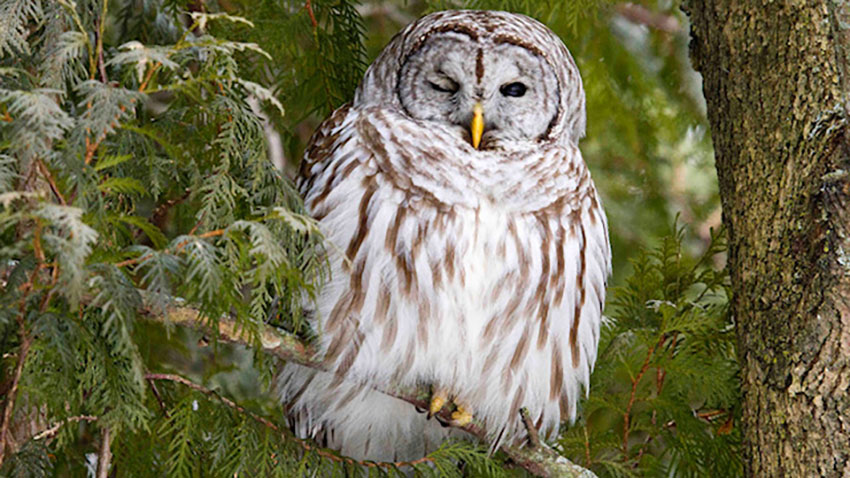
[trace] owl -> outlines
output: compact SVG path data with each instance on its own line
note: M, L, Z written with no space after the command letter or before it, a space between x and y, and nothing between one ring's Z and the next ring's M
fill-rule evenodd
M577 402L595 362L610 258L606 216L577 144L585 129L585 96L577 67L563 42L543 24L523 15L490 11L443 11L420 18L397 34L365 73L352 102L334 111L313 135L303 160L298 189L329 243L330 278L316 299L310 319L327 372L288 363L280 377L281 396L296 432L358 459L391 461L416 459L438 447L446 437L465 433L428 417L445 407L451 407L453 425L464 425L474 418L494 441L518 441L526 436L519 410L524 407L543 437L555 437L561 422L575 420ZM407 403L375 390L414 386L433 390L428 414Z

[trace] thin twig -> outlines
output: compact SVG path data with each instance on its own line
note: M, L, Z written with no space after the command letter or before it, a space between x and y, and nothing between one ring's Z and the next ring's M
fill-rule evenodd
M115 267L124 267L142 262L150 257L150 254L122 261L115 263ZM220 236L224 233L224 229L218 229L194 236L198 238L207 238ZM173 252L176 253L181 251L190 241L188 239L178 244Z
M539 437L539 433L532 420L527 409L524 407L520 409L520 413L522 420L524 426L528 435L528 440L531 447L536 449L541 447L541 442Z
M148 382L151 388L152 392L164 414L168 418L170 418L170 414L160 394L156 385L155 381L151 379L147 379Z
M95 52L96 61L101 73L103 83L107 83L105 68L103 61L103 38L106 20L107 18L108 0L102 0L102 6L101 13L99 18ZM94 79L95 74L92 70L90 79Z
M41 235L42 227L41 221L37 220L33 232L33 252L39 266L43 265L45 261L45 257L41 243ZM41 269L37 268L35 272L32 274L29 282L32 284L36 284L38 279L37 271ZM22 301L23 301L27 298L23 296Z
M696 413L697 417L705 420L711 422L716 418L722 415L727 413L727 410L715 410Z
M305 5L304 7L308 13L312 26L314 33L315 33L318 27L318 23L314 14L312 7L311 0L307 0L305 1Z
M663 334L662 334L657 344L650 347L639 372L637 376L632 380L632 384L630 396L624 415L623 435L622 446L624 457L628 458L628 442L630 430L630 414L636 398L637 386L649 367L649 362L657 347L661 346L667 337Z
M56 182L53 178L53 176L50 171L40 159L36 159L36 164L43 177L47 180L47 184L50 184L50 189L59 201L63 206L69 205L65 198L56 186Z
M151 222L158 227L160 227L170 209L174 206L186 200L190 195L192 191L190 188L186 188L183 195L179 197L170 199L164 202L155 209L154 210L151 215Z
M206 211L203 211L201 215L201 216L196 223L189 232L188 234L190 235L194 235L202 223L205 217Z
M2 425L0 425L0 464L2 464L4 459L8 432L12 419L12 413L14 408L17 391L23 368L31 342L30 337L24 336L19 349L19 357L14 372L12 384L7 394L4 406Z
M0 466L4 460L8 434L14 408L17 390L31 343L31 338L26 329L25 315L27 299L37 279L40 267L43 263L44 257L40 250L40 224L37 221L34 236L34 247L39 266L30 274L29 285L23 289L22 296L19 303L19 312L16 317L19 327L21 339L21 343L19 347L17 360L11 384L5 398L3 409L2 422L0 422Z
M654 438L652 434L649 434L639 449L634 461L633 468L637 468L650 443ZM656 396L660 396L662 392L666 376L666 370L659 367L656 371ZM678 335L673 335L670 345L666 348L670 351L670 358L672 359L675 352L676 343L678 339ZM657 418L657 412L653 409L651 420L651 424L655 427Z
M41 159L37 159L36 163L39 170L48 182L49 185L54 195L55 195L62 205L68 205L64 197L59 190L52 175L46 166Z
M111 450L111 443L112 439L110 427L103 427L102 429L100 449L98 455L96 478L108 478L108 474L111 462L112 455Z
M101 75L101 81L106 84L108 81L107 72L106 74L103 52L102 47L99 52L98 63L99 71Z
M141 84L138 89L139 92L144 92L148 84L152 78L154 73L160 68L161 62L157 61L148 71L145 78Z
M33 435L32 439L35 440L49 439L56 435L63 425L82 421L89 422L93 422L98 420L98 416L84 415L79 416L73 416L57 422L46 429Z

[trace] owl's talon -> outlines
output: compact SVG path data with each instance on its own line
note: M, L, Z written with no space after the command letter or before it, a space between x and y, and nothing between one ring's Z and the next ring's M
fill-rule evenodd
M438 392L432 396L427 417L429 419L433 416L437 414L442 409L445 404L447 400L445 394Z
M472 422L473 416L463 408L458 405L456 411L453 412L451 416L452 419L451 424L456 427L463 427Z

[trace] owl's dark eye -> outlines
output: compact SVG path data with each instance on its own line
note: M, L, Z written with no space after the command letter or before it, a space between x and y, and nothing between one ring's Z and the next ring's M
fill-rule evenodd
M448 78L437 83L430 81L427 82L434 90L445 93L455 93L458 89L458 84Z
M521 97L527 92L527 87L523 83L517 82L504 85L500 88L500 92L503 96L512 97Z

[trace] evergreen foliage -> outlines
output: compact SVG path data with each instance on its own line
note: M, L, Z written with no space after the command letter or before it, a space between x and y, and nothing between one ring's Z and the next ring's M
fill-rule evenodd
M251 350L216 343L215 338L168 324L164 329L143 319L143 310L163 314L174 303L194 307L213 329L220 317L232 317L248 343L259 344L259 329L269 321L310 341L300 311L326 277L322 239L286 176L269 161L268 130L279 130L288 168L294 167L312 129L324 115L350 98L369 60L401 25L430 10L458 6L448 2L359 4L349 0L286 1L280 0L0 0L0 435L1 476L83 476L97 469L105 436L111 440L111 476L479 476L522 475L482 445L456 440L412 464L359 463L292 436L271 389L278 361ZM686 83L683 38L630 30L602 0L552 2L479 0L463 6L520 11L545 21L567 41L584 76L590 119L584 154L606 199L615 250L618 290L613 291L590 396L583 406L582 421L565 429L557 444L562 454L604 476L738 476L737 375L732 328L725 310L724 276L711 261L722 248L717 236L676 230L626 268L627 252L662 235L676 209L699 229L717 207L710 168L710 153L698 102L674 85ZM700 179L695 187L674 186L681 174ZM689 252L701 247L708 251L695 260Z
M591 379L591 393L583 408L583 419L561 436L559 443L566 454L604 476L740 476L743 470L737 452L741 432L733 425L741 419L738 404L738 367L735 352L734 326L727 311L728 278L725 271L717 270L713 262L725 248L722 233L712 233L712 243L700 257L691 260L683 251L683 229L675 228L655 249L642 251L633 259L634 271L624 286L616 289L607 309L611 321L603 328L597 364Z

